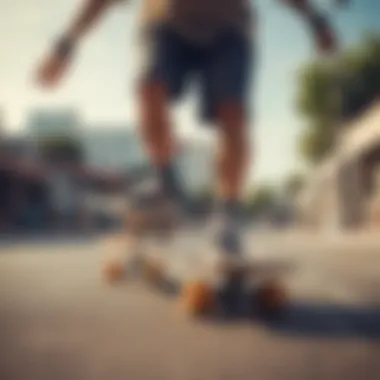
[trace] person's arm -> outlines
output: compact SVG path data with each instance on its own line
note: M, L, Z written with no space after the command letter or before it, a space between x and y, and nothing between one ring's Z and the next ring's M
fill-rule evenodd
M67 30L63 33L57 44L57 50L61 52L63 56L64 55L69 52L80 39L84 37L91 28L100 18L110 6L112 4L119 0L85 0L81 8Z
M320 12L309 0L278 0L282 3L290 7L306 21L315 37L317 42L318 48L324 52L330 52L336 49L336 45L335 34L331 24L327 17Z
M66 71L71 61L72 56L77 44L86 34L111 5L122 0L84 0L81 8L73 21L65 32L58 39L49 53L44 59L37 70L37 83L44 87L53 87L59 83Z

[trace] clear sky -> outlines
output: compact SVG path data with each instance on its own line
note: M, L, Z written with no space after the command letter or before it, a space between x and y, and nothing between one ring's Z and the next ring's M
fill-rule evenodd
M136 47L136 4L115 7L84 42L70 75L60 89L53 93L46 93L33 86L32 75L37 62L50 43L67 23L80 0L0 0L0 106L3 110L5 120L14 131L23 126L28 110L36 106L74 106L79 110L87 122L96 124L125 121L134 126L136 118L133 91L133 82L136 76L136 62L133 58ZM300 65L313 57L314 53L312 42L299 19L274 0L257 0L257 5L260 13L258 53L258 63L255 74L253 103L254 117L252 124L255 136L255 146L257 166L251 172L253 178L275 180L299 168L300 161L297 155L297 137L302 127L302 121L297 114L294 106L297 72ZM380 2L376 0L355 0L349 10L340 12L336 21L343 44L352 44L367 30L379 29ZM194 116L194 98L190 95L176 112L176 119L180 132L196 135L201 131ZM328 0L315 1L324 7Z

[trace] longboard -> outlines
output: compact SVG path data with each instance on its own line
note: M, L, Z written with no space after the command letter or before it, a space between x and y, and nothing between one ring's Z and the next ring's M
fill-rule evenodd
M278 316L287 304L287 292L280 280L282 275L287 273L293 268L286 263L270 260L253 261L238 259L234 260L222 258L218 253L206 248L201 248L191 242L189 236L184 240L168 237L164 239L145 238L131 234L124 233L120 235L113 243L111 249L113 256L107 258L103 267L104 278L107 282L115 283L125 279L140 279L153 290L158 293L178 299L181 307L186 314L193 316L245 316L252 315L268 317Z

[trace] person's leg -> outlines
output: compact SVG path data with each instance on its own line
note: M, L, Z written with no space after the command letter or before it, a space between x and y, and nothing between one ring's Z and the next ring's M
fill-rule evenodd
M250 41L244 37L233 33L226 33L214 46L210 53L206 73L206 110L217 124L219 131L218 151L216 159L217 181L217 194L220 204L221 224L218 236L218 243L221 249L228 253L238 254L242 251L240 235L239 221L242 192L246 178L247 163L250 158L250 154L247 107L248 93L250 87L251 57L251 49Z
M226 102L220 105L217 116L220 127L219 139L219 143L216 161L217 171L217 193L220 199L224 200L228 203L235 203L241 198L243 185L246 177L246 167L249 156L249 138L247 128L247 122L242 107L234 102Z
M169 114L169 105L168 92L164 83L159 80L150 80L142 84L140 95L140 128L141 136L144 142L151 160L154 165L158 167L164 166L172 160L174 149Z
M143 84L141 89L140 98L140 131L142 139L144 143L151 163L157 171L162 190L168 197L179 197L181 192L177 177L173 167L174 153L174 145L169 114L169 110L168 93L165 84L161 81L153 80Z
M140 127L141 135L149 157L157 172L164 194L182 202L184 197L174 165L175 147L171 128L170 113L170 103L173 98L180 95L184 83L185 77L189 70L189 53L188 48L181 38L167 27L160 27L156 32L154 36L152 56L150 67L141 84L139 101L140 107Z

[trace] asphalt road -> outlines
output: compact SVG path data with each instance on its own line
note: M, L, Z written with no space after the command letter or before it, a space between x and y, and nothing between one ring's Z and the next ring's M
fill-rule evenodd
M105 252L98 240L61 240L22 242L0 245L0 380L7 380L99 380L151 380L210 380L335 379L380 379L380 244L376 240L313 238L294 235L280 236L268 233L250 237L252 255L280 257L296 264L296 270L285 280L292 297L292 303L282 319L273 323L241 322L226 324L189 321L173 300L157 297L141 286L125 283L117 287L109 287L101 282L99 267Z

